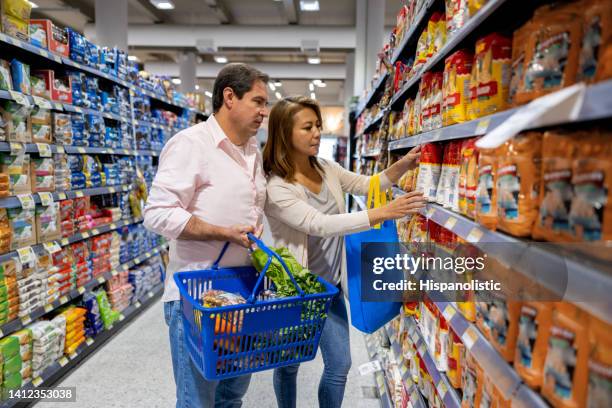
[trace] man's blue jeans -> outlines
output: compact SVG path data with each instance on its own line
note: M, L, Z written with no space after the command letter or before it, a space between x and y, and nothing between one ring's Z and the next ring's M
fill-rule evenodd
M331 304L327 319L321 336L319 345L324 364L324 368L318 389L319 408L341 408L348 374L351 364L348 316L342 293ZM296 408L296 382L299 365L294 365L275 369L273 381L277 402L279 408ZM309 406L314 406L314 401L310 401Z
M173 371L176 387L177 408L238 408L242 406L242 399L248 388L251 376L247 375L219 381L206 381L191 361L184 335L180 301L164 302L165 321L169 327L169 334L172 358Z

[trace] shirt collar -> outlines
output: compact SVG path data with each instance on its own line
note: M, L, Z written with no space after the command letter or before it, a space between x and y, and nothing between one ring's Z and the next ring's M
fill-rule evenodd
M211 127L213 140L217 148L225 141L230 145L234 144L229 139L221 127L218 122L213 113L213 115L210 115L206 122ZM248 153L249 147L257 146L257 139L255 135L248 140L246 144Z

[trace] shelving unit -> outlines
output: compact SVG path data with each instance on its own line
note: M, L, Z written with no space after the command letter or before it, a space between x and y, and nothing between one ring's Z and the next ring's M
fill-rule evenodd
M374 374L378 395L380 399L381 403L381 408L393 408L393 404L390 398L388 388L385 377L382 371L376 371ZM365 336L366 347L370 360L373 360L377 359L377 352L373 346L368 336Z

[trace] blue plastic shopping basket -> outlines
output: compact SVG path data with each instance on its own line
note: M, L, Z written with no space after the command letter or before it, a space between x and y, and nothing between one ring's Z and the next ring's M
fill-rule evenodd
M326 289L325 293L305 294L295 280L282 258L251 234L247 234L269 257L261 274L252 266L220 268L219 263L230 243L225 244L221 253L210 269L179 272L173 275L180 291L185 335L191 359L204 377L209 380L218 380L293 364L314 359L331 301L339 293L337 288L319 277L316 278ZM274 286L265 276L274 256L280 262L300 295L292 297L264 300L259 296L263 290ZM245 304L213 308L204 308L200 299L202 294L212 288L238 294L248 300Z

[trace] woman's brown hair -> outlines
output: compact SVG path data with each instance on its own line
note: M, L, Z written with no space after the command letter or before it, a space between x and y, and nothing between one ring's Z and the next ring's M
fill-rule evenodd
M285 97L275 104L271 110L268 122L268 138L263 151L263 165L266 175L274 174L290 182L294 182L295 166L291 156L292 148L291 140L295 123L295 115L303 109L312 109L315 113L320 123L322 123L322 117L319 105L315 100L302 96ZM324 171L316 157L309 157L311 166L322 171Z

